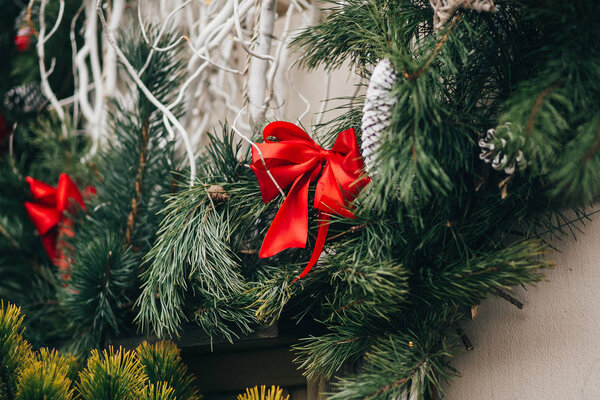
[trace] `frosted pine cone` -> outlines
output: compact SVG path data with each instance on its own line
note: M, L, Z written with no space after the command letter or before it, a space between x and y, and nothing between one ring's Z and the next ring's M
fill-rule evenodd
M6 92L3 101L5 108L12 113L19 115L25 115L39 112L39 111L46 101L46 99L41 90L40 84L36 82L33 82L25 85L15 87Z
M523 152L519 150L516 157L512 160L509 160L508 156L501 151L507 146L507 141L503 138L497 139L495 135L495 129L489 129L485 138L480 139L479 146L481 149L480 159L487 163L491 163L492 168L496 170L503 171L507 174L510 175L514 174L517 166L523 170L526 166L526 161L524 158Z
M430 0L430 4L434 10L434 29L439 30L443 25L455 12L459 8L471 9L480 12L488 12L496 10L493 0Z
M373 70L367 90L363 112L361 128L362 128L362 144L361 149L367 172L373 174L376 170L376 154L381 144L381 133L390 126L392 112L397 100L391 92L397 79L397 73L391 62L387 59L381 59Z

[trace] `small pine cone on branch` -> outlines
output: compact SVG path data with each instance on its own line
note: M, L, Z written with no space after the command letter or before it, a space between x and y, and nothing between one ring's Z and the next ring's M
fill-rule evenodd
M487 163L490 163L493 169L500 171L504 171L507 175L513 175L517 167L521 170L525 168L527 163L521 150L518 151L516 157L509 159L507 155L503 152L508 144L505 138L496 138L496 130L492 128L488 130L485 137L480 139L479 146L481 150L480 159ZM513 136L509 132L509 137Z
M366 93L361 126L362 132L362 144L361 149L367 172L373 174L377 171L376 158L376 154L381 145L381 135L389 126L391 122L392 113L397 100L392 94L392 90L397 80L397 72L389 59L381 59L373 70Z
M224 189L224 188L218 185L211 185L207 190L207 192L213 201L220 203L225 202L229 200L229 196L228 194Z

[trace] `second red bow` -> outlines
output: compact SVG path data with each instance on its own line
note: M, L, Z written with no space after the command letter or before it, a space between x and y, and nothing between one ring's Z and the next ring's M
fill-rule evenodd
M81 207L85 209L82 195L77 187L67 174L64 173L60 175L57 187L55 188L41 181L28 177L26 179L30 186L30 191L35 202L25 202L26 209L32 221L41 237L42 243L50 259L63 271L69 268L66 262L57 250L57 242L60 235L65 235L72 236L72 222L64 216L65 211L69 210L73 202L77 203ZM95 193L94 187L87 187L85 193Z
M252 163L250 167L256 175L261 189L262 200L266 203L272 200L279 194L279 190L268 175L267 169L281 188L290 188L265 237L259 253L260 258L270 257L288 248L305 248L308 234L308 193L310 183L318 179L313 206L319 210L319 229L314 249L308 264L299 276L301 279L315 265L324 246L329 226L328 220L332 214L354 219L351 209L351 204L360 191L370 180L363 173L364 164L357 143L354 129L345 130L339 134L332 149L327 151L313 141L307 133L292 123L277 121L266 126L263 132L264 143L255 143L266 163L266 169L256 148L252 149Z

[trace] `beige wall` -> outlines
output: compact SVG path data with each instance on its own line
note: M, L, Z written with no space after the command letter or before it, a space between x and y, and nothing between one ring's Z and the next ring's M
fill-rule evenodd
M302 118L301 122L306 129L310 128L311 124L315 123L325 97L325 85L327 73L321 69L308 73L303 70L295 69L292 75L294 83L297 88L300 92L310 103L310 108L308 113ZM347 100L336 100L331 98L338 97L347 97L352 96L355 92L359 81L354 74L350 73L349 69L338 70L331 73L331 78L329 94L331 100L326 103L326 110L332 111L325 112L321 122L326 122L341 114L344 111L334 110L332 109L336 107L347 104ZM289 121L296 123L296 119L304 112L306 105L297 94L292 90L288 90L286 98L288 106L286 111L288 115L281 116Z
M600 218L592 217L576 240L569 238L555 245L560 252L553 255L557 267L547 273L548 281L526 289L516 288L514 295L525 303L524 310L519 310L504 300L490 299L482 303L479 314L476 319L463 325L474 346L474 350L470 352L465 351L455 359L454 365L462 372L462 377L453 381L447 392L447 400L485 400L489 399L510 400L600 400Z

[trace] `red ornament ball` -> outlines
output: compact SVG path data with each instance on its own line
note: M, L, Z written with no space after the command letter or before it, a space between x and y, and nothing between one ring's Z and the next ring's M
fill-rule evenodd
M31 44L32 33L32 29L28 26L24 26L19 29L15 38L15 44L19 52L23 52L29 49Z

